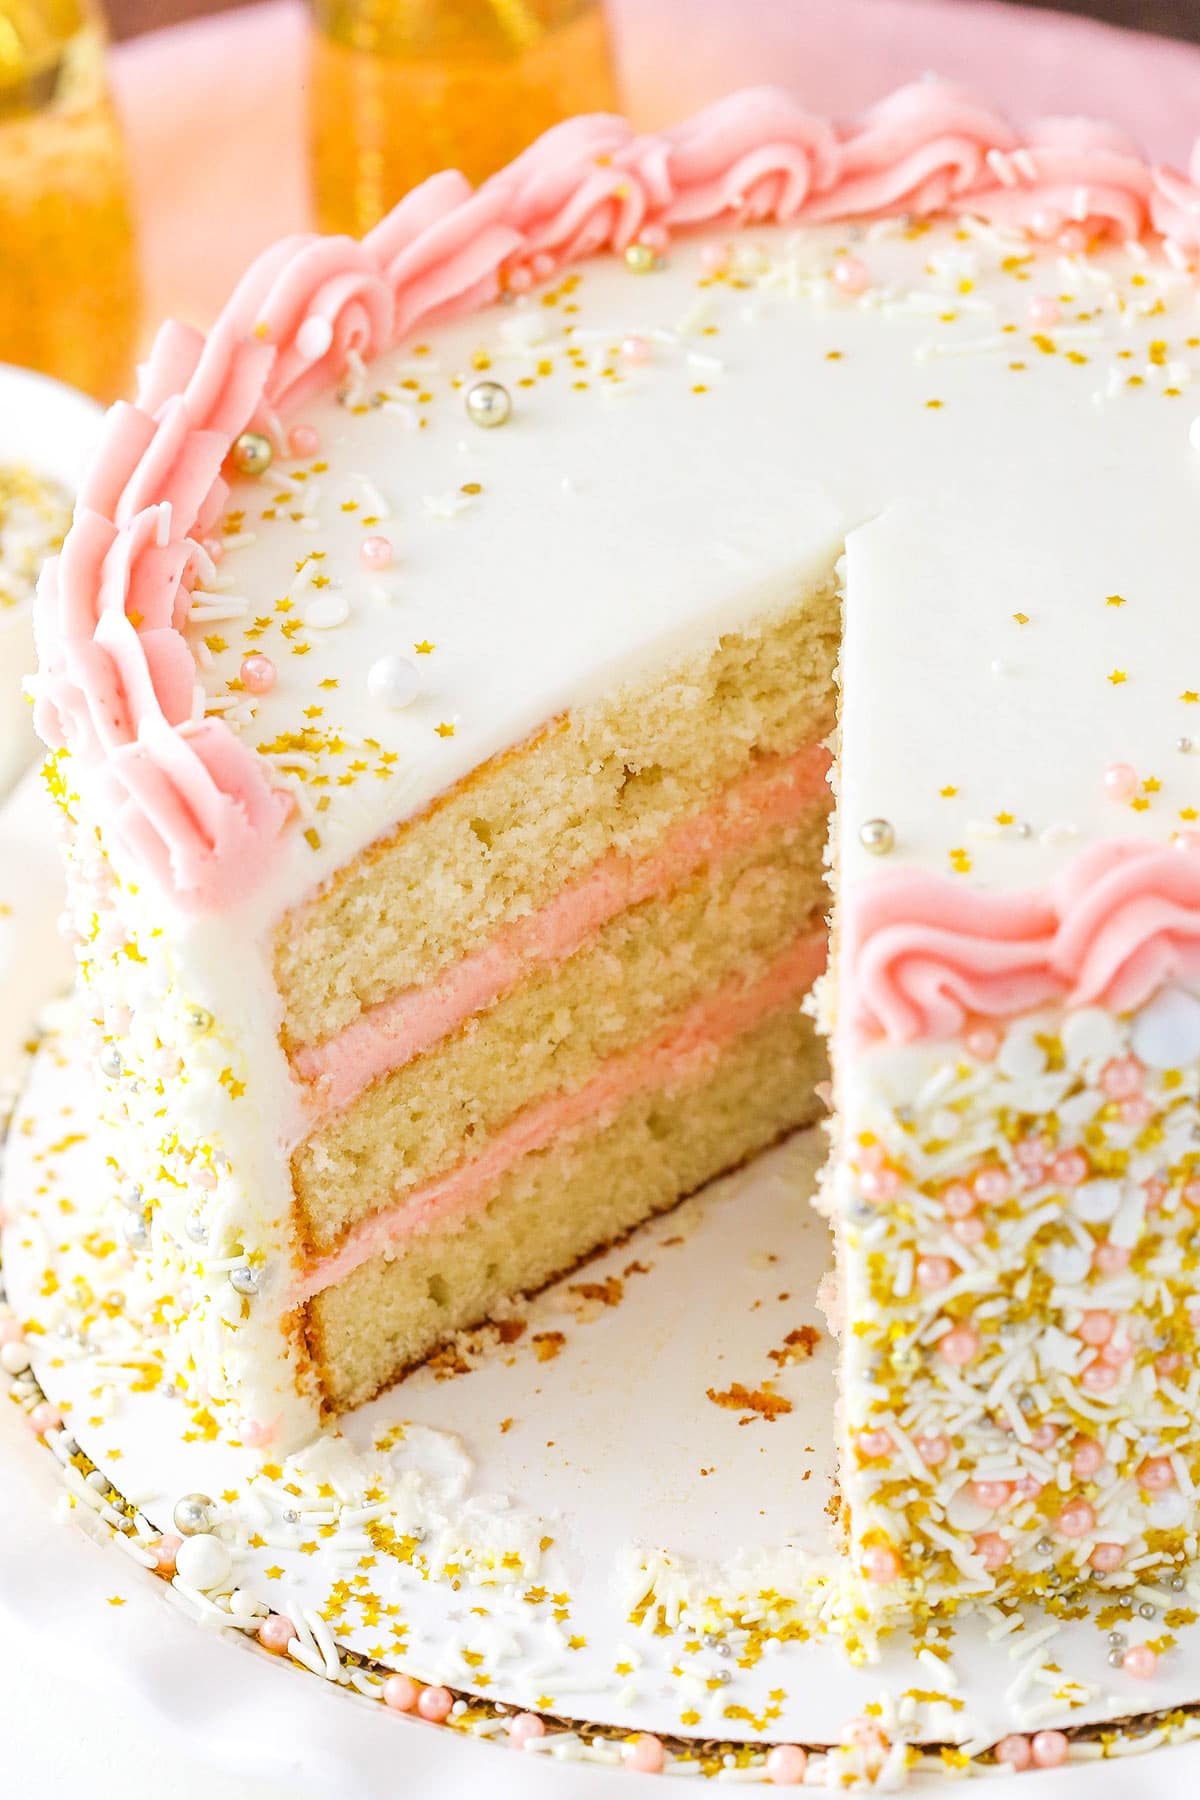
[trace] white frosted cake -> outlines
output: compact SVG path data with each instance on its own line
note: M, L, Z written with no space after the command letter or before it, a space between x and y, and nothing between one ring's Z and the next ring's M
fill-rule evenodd
M72 904L112 1176L113 1257L137 1259L129 1304L151 1356L213 1430L276 1458L443 1344L817 1114L828 1038L833 1147L821 1197L835 1237L844 1577L837 1615L848 1640L919 1610L1167 1575L1195 1554L1199 1476L1200 957L1199 457L1190 388L1200 364L1200 191L1098 126L1052 121L1024 136L956 90L931 82L899 93L847 130L756 91L649 139L606 117L564 125L477 193L449 174L412 193L367 239L289 239L255 264L208 337L167 325L130 404L114 408L63 551L41 588L36 714L69 830Z

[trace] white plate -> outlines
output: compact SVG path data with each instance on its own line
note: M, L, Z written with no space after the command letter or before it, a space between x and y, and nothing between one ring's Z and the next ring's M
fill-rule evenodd
M22 463L47 478L59 482L71 495L77 490L99 431L103 409L80 391L36 372L0 363L0 463ZM37 752L27 703L20 691L21 679L35 668L32 624L28 607L0 612L0 797Z

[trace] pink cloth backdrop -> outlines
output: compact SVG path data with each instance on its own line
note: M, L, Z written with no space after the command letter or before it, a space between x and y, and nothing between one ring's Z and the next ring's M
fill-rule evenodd
M931 68L1001 102L1019 120L1057 111L1100 115L1120 125L1154 157L1186 166L1200 123L1200 49L1057 15L978 0L608 0L628 112L642 126L664 123L739 85L769 80L786 86L815 108L840 116L855 114L890 88ZM114 52L115 80L129 135L145 259L148 322L173 314L202 324L211 317L250 258L274 237L309 225L305 131L305 13L298 0L270 0L247 11L148 35Z

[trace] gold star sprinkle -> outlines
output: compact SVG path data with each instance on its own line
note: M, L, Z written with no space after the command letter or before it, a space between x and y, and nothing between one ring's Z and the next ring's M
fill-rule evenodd
M967 850L961 846L950 850L949 859L952 867L956 873L969 873L972 867L971 858Z
M1110 607L1114 607L1118 608L1126 604L1125 598L1119 594L1114 593L1106 597L1106 605Z
M442 722L435 728L436 733L439 737L446 738L452 737L455 732L455 727L453 723Z
M1161 791L1161 783L1158 778L1151 776L1144 780L1142 785L1144 793L1155 793Z
M107 1602L110 1606L117 1607L125 1605L126 1601L124 1597L120 1595L114 1595L109 1597Z
M940 791L941 797L949 798L957 795L958 791L957 787L953 785L946 785Z
M1029 622L1029 616L1022 612L1018 611L1011 616L1019 625L1023 625Z
M414 644L414 649L417 654L427 655L432 653L435 647L433 643L428 640L422 640Z
M1115 669L1108 675L1107 679L1111 685L1117 686L1125 683L1127 679L1127 673L1120 669Z
M1014 821L1014 815L1006 811L1001 811L995 815L995 823L1001 826L1010 826Z
M1195 704L1200 701L1200 692L1192 690L1186 690L1181 693L1179 697L1181 701L1187 704Z

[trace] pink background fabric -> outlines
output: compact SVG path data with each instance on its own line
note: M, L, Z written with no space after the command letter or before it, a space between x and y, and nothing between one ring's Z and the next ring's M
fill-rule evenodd
M1125 129L1153 157L1186 167L1200 126L1200 49L1060 15L977 0L608 0L627 111L641 128L665 123L740 85L768 81L785 85L815 109L841 117L857 113L891 88L928 70L971 86L1022 121L1054 111L1105 117ZM309 226L305 133L306 19L300 0L266 0L266 4L140 38L114 51L114 80L128 132L145 262L147 322L172 314L202 325L212 317L249 260L274 237Z

